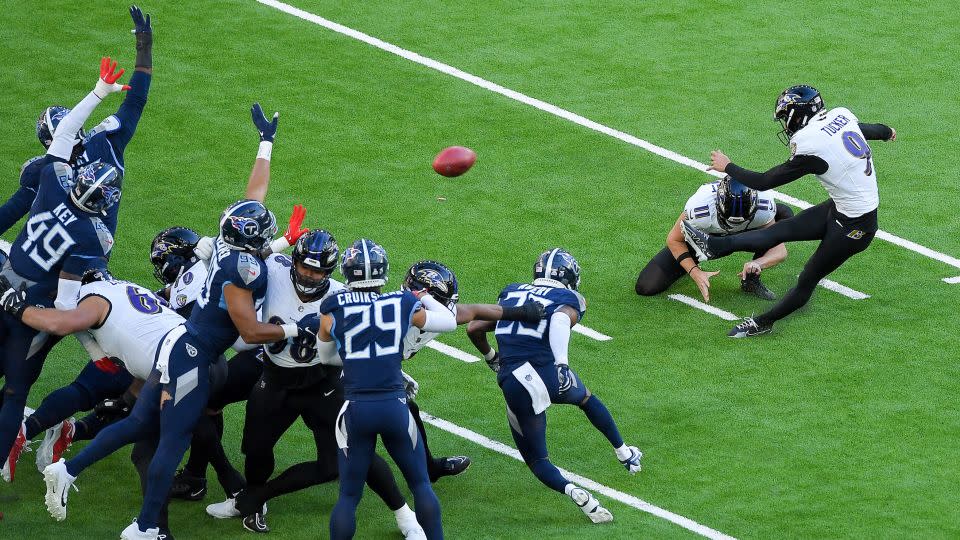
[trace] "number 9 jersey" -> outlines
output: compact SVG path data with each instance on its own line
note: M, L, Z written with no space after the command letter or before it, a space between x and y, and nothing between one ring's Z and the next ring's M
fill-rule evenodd
M545 279L538 279L532 284L511 284L504 288L499 297L498 302L501 306L508 307L519 306L531 300L542 304L545 308L545 318L535 325L512 321L499 321L496 326L495 333L502 365L501 374L511 373L513 367L527 362L536 367L554 364L554 358L549 339L549 320L556 311L566 305L577 311L579 321L583 318L586 308L585 298L576 291L560 286L551 285L556 281ZM549 286L542 282L551 282Z
M326 298L321 304L320 313L330 315L335 319L331 331L343 363L343 382L347 400L379 400L391 398L405 398L405 383L401 370L401 363L403 359L402 340L411 327L411 318L416 311L422 308L421 302L407 289L384 294L344 290Z

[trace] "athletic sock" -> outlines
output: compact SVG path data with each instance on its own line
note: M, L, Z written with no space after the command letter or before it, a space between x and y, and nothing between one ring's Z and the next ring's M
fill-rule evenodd
M616 454L617 458L621 461L628 459L633 454L629 447L625 444L615 449Z

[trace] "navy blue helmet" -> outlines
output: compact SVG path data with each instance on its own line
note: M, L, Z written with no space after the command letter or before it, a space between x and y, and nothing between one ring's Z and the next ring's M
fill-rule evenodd
M578 263L574 257L567 251L561 248L553 248L541 254L534 266L534 279L549 279L559 282L569 289L577 290L580 283L580 268Z
M49 148L52 143L55 131L60 122L70 111L70 109L62 106L52 106L45 109L38 118L36 125L36 133L39 140L45 148ZM71 162L75 160L83 150L82 144L85 137L82 127L77 133Z
M200 240L200 235L191 229L184 227L175 226L162 231L156 235L151 244L150 260L155 269L154 274L155 278L165 285L173 284L181 273L195 263L198 259L193 251Z
M758 192L733 179L728 175L721 179L716 189L716 204L721 224L731 227L752 220L756 213L758 206Z
M119 202L121 197L122 179L122 173L112 165L100 162L96 162L80 167L77 171L75 184L71 189L70 198L77 207L88 213L105 215L107 210Z
M277 231L276 217L259 201L247 199L232 204L223 212L220 222L220 236L224 243L237 250L259 251L272 240Z
M356 241L344 252L340 268L349 287L356 289L361 289L381 287L386 283L389 266L385 250L370 239L361 239Z
M405 277L403 286L412 291L426 290L429 294L441 303L452 309L459 299L457 279L453 271L443 264L435 261L425 260L413 264L409 269Z
M773 118L780 122L783 128L778 136L785 145L789 143L790 137L806 125L814 115L824 109L824 103L818 90L808 85L795 85L784 90L778 97Z
M310 232L300 237L294 247L292 258L294 262L290 269L292 281L298 294L312 301L323 296L330 289L329 276L336 267L339 259L339 248L334 236L324 229L317 229ZM314 271L322 272L325 274L323 278L317 279L302 275L297 269L297 264Z

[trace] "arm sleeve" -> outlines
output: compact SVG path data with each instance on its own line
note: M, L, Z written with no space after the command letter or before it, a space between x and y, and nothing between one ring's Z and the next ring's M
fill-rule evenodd
M25 186L21 186L0 208L0 234L4 233L8 230L21 218L28 213L37 193L36 189Z
M119 153L123 152L126 146L133 137L146 103L152 76L142 71L135 71L130 80L130 88L127 92L124 100L114 116L119 120L120 128L108 135L110 142Z
M753 189L760 190L768 190L791 182L807 174L824 174L828 169L828 164L821 158L816 156L798 154L789 160L762 173L749 170L732 163L726 167L726 173L739 182Z
M318 340L316 349L317 351L317 357L320 363L326 365L342 366L342 359L339 355L334 341L326 341Z
M104 350L99 345L93 337L88 331L82 331L80 332L76 332L74 335L88 353L92 361L96 361L108 356Z
M859 123L858 125L867 140L879 140L886 141L891 139L893 132L891 128L884 124L877 123L873 124L867 123Z
M96 107L102 100L92 91L81 100L59 123L55 132L53 140L46 154L65 160L70 158L76 142L77 134Z
M57 295L53 305L58 309L63 310L70 310L76 308L78 302L78 298L81 282L73 280L60 278L58 284Z
M449 309L445 307L428 294L426 294L420 299L426 309L424 326L421 329L428 332L449 332L455 330L457 326L455 315Z
M550 346L554 356L555 364L568 364L568 350L571 327L571 320L567 314L557 310L550 318L549 336Z

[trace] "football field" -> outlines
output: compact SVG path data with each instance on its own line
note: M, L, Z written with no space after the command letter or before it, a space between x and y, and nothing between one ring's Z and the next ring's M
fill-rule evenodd
M470 455L474 464L464 474L435 483L448 538L952 538L960 537L960 314L960 231L956 153L960 121L960 14L947 3L798 1L787 4L730 0L671 2L331 0L215 0L184 3L165 0L140 5L154 20L154 72L147 108L126 154L123 202L111 269L116 276L157 289L148 258L153 235L176 224L213 236L222 209L242 196L259 141L248 111L254 100L280 115L267 204L284 224L294 203L307 206L306 227L330 229L343 249L360 236L375 239L390 254L392 290L417 259L439 259L457 272L462 302L493 302L506 283L528 281L537 255L560 245L578 258L588 309L582 323L600 335L571 334L570 364L611 411L626 441L644 451L643 472L628 476L601 434L573 407L550 408L548 438L552 462L603 487L592 491L615 516L614 523L593 526L568 499L546 488L498 442L513 446L496 377L480 362L467 362L455 351L424 350L404 368L420 382L419 406L438 419L426 428L434 455ZM764 312L770 303L741 293L737 275L749 255L737 254L703 266L715 271L708 308L689 278L654 298L634 294L636 274L656 254L690 194L713 177L703 171L711 149L722 149L739 165L762 171L790 156L771 117L776 97L787 85L816 85L828 106L847 106L864 122L882 122L897 129L897 142L872 143L881 192L880 234L868 250L844 264L802 309L761 338L730 340L731 318ZM0 35L0 109L7 113L0 145L3 198L14 192L21 163L42 151L33 131L37 115L49 104L72 106L93 87L100 55L112 55L132 74L135 47L125 1L36 0L4 3ZM28 452L21 459L15 484L0 483L0 538L115 538L140 509L139 485L126 448L80 475L65 522L57 523L45 512L43 481ZM324 538L338 489L334 482L271 501L266 517L275 538ZM171 529L177 539L250 538L237 520L214 520L203 507L224 497L211 468L204 502L171 502ZM70 382L85 363L83 349L68 339L52 353L27 403L35 408L47 393ZM401 538L390 511L367 489L358 514L358 539ZM765 283L781 296L794 284L816 242L790 244L788 260L763 274ZM429 166L436 152L449 145L469 146L479 154L475 167L459 178L440 178ZM315 455L312 435L299 422L276 447L277 471ZM828 198L818 181L811 176L777 190L796 209ZM243 404L229 406L224 446L239 470ZM439 341L476 356L463 329ZM121 98L111 96L93 113L89 126L115 111Z

